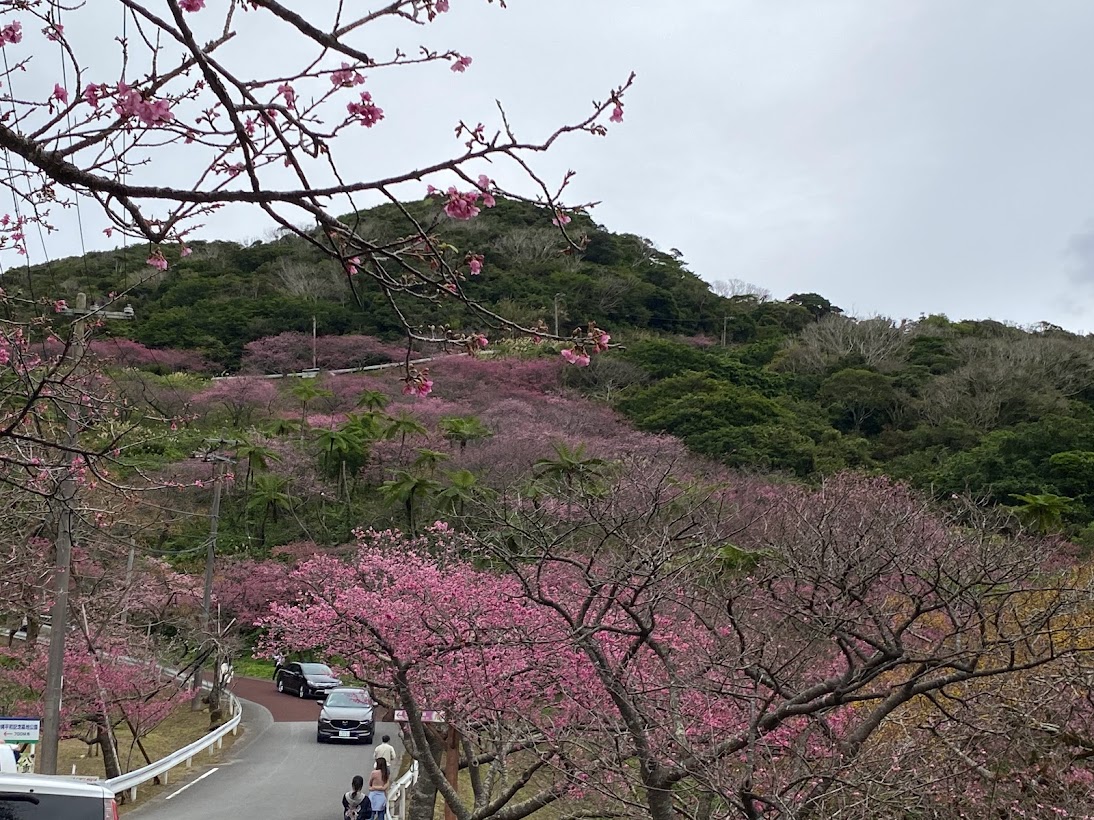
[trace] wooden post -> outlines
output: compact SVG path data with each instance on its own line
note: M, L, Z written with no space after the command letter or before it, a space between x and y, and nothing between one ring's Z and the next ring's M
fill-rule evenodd
M446 779L453 789L458 791L459 751L459 733L454 725L449 725L446 742L444 765ZM456 820L456 815L446 801L445 806L445 820Z

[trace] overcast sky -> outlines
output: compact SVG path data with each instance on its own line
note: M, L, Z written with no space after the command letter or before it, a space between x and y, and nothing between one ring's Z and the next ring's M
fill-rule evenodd
M639 80L627 100L625 121L604 138L569 139L539 166L548 175L576 169L573 197L602 201L592 216L611 230L646 235L661 249L679 248L691 269L708 280L739 278L769 289L777 299L800 291L816 291L854 314L913 318L924 312L1026 323L1049 321L1073 330L1094 331L1094 6L1089 0L978 0L894 2L827 0L510 0L507 11L479 0L451 0L452 11L433 25L398 41L411 50L419 41L459 49L475 60L463 76L441 66L369 77L369 87L388 116L379 127L353 136L353 169L366 176L438 157L457 148L450 131L458 118L493 123L492 100L503 100L521 137L541 137L562 121L584 115L589 103L635 70ZM238 239L260 237L268 226L257 213L236 210L204 235ZM49 237L51 256L72 252L71 238ZM270 44L255 61L273 61L288 44ZM118 26L107 21L95 36L108 43ZM87 231L91 247L108 247L103 236Z

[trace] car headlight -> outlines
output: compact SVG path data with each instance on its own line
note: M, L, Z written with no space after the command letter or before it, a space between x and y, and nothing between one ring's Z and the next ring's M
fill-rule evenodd
M321 715L319 719L319 723L325 725L331 725L331 721L328 717Z

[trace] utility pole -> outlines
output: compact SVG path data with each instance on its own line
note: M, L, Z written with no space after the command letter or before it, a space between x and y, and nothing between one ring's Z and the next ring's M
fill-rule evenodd
M73 541L73 511L78 488L73 469L79 445L81 402L78 396L66 413L66 432L64 445L67 453L67 468L58 488L57 499L59 506L58 529L55 547L54 601L51 611L50 638L46 687L43 709L42 738L40 752L42 774L56 774L60 731L60 714L63 689L65 647L68 628L70 572ZM76 316L73 331L74 368L82 363L87 350L86 317L92 315L108 318L133 319L133 311L131 307L121 312L108 312L100 309L88 310L86 294L78 293L75 308L66 308L62 313Z
M559 335L559 300L564 294L560 293L556 293L554 297L554 334L557 338Z
M203 602L201 621L201 630L203 638L208 635L209 629L212 590L222 491L222 484L226 464L232 462L230 458L210 453L205 458L215 461L213 498L210 513L210 529L207 542L206 563L204 579ZM200 709L203 691L203 663L197 666L194 677L194 696L190 705L193 711ZM214 675L216 675L217 654L214 654Z
M317 347L316 318L313 314L312 351L312 369L318 369L317 362Z
M723 316L723 324L721 340L721 345L723 348L726 347L727 335L727 331L728 315Z

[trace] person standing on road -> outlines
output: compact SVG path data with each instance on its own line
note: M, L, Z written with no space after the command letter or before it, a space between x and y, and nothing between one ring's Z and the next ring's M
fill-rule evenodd
M387 761L389 774L393 769L396 756L395 748L390 744L390 736L383 734L381 744L376 746L374 752L375 758L383 758Z
M362 776L357 775L352 778L351 785L351 790L343 795L342 802L344 809L344 820L367 820L362 814L361 807L369 797L364 790L364 780Z
M376 757L376 767L370 775L368 797L372 811L371 820L385 820L386 816L387 800L386 792L390 776L387 761L384 757Z

